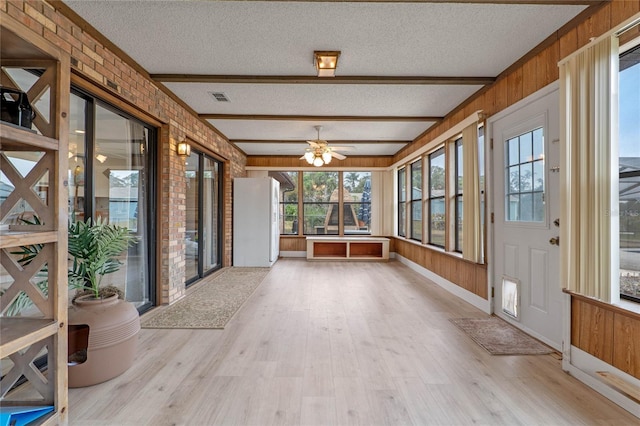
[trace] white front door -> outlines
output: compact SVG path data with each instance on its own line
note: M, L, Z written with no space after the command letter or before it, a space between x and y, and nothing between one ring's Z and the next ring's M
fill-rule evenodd
M488 123L489 134L493 141L492 164L493 188L492 194L494 219L493 228L493 272L492 276L494 289L493 309L495 314L557 349L562 350L562 292L559 284L560 268L560 252L556 238L559 234L559 187L559 102L557 84L546 88L493 117Z

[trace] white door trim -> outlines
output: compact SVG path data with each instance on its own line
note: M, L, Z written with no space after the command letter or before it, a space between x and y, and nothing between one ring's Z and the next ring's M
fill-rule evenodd
M494 198L495 184L495 172L496 168L493 162L493 151L491 147L492 142L497 143L501 143L494 136L493 128L496 121L503 119L514 113L543 98L558 90L559 90L559 82L555 81L524 99L514 104L490 117L487 121L485 149L485 166L489 180L489 185L484 193L487 200L487 206L489 206L488 215L487 249L490 255L487 266L487 277L488 293L490 296L490 312L500 316L495 305L494 291L494 287L502 284L495 282L496 259L495 236L495 221L491 223L492 212L495 212L495 202ZM552 346L557 346L540 335L519 322L518 327L533 336ZM548 213L545 220L551 220ZM503 135L498 135L499 140ZM503 172L499 167L498 172Z

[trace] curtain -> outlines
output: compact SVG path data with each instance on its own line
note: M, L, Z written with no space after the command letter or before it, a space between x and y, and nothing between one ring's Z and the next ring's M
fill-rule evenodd
M482 259L482 238L480 202L480 193L478 153L478 127L477 123L473 123L464 129L462 134L463 146L463 219L462 227L463 243L462 251L464 259L472 261L476 263L481 263Z
M617 140L618 80L618 38L609 37L587 47L560 63L561 135L561 236L560 241L562 272L562 285L575 292L611 303L617 299L618 289L616 284L619 278L618 221L618 144Z

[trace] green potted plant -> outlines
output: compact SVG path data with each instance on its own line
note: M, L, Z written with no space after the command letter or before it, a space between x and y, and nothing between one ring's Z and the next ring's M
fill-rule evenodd
M122 263L117 259L128 247L136 242L135 238L130 234L127 228L107 224L103 219L99 217L93 223L90 218L85 222L70 222L68 232L68 253L73 263L69 270L68 277L70 288L78 290L76 297L92 296L95 300L118 294L122 298L119 289L113 286L101 287L101 283L104 276L118 271Z
M68 251L71 263L68 275L70 288L78 290L69 308L69 316L68 320L70 341L69 387L87 386L103 382L119 375L128 369L133 362L137 345L137 334L140 329L139 315L134 305L124 300L121 291L113 286L101 286L104 275L116 273L122 264L117 258L136 242L127 228L111 225L100 218L92 221L69 223L68 238Z
M134 305L124 300L122 291L114 286L101 286L104 275L116 273L122 264L117 258L136 242L127 228L111 225L99 217L96 221L70 222L68 230L68 253L71 263L68 273L69 287L77 291L69 308L69 387L89 386L108 380L120 374L130 367L134 359L140 322L138 312ZM17 262L23 267L29 265L43 248L42 244L24 246L10 253L18 256ZM25 293L20 293L2 313L6 316L20 315L33 304L31 300ZM35 275L37 286L44 296L48 296L48 271L45 264ZM22 220L26 224L40 225L38 216L31 220Z

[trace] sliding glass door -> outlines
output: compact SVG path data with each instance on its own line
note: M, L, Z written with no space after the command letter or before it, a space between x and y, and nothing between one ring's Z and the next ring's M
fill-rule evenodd
M194 150L186 161L186 176L187 182L186 205L185 268L185 281L188 285L221 267L221 220L221 182L222 170L221 163L205 155Z
M135 236L137 243L119 258L123 265L118 272L104 276L103 284L114 285L122 290L126 300L133 302L142 312L154 304L153 280L155 256L151 256L155 242L155 228L154 165L155 129L139 121L87 94L75 91L71 94L69 153L69 220L81 220L101 218L109 223L128 228L130 233Z

